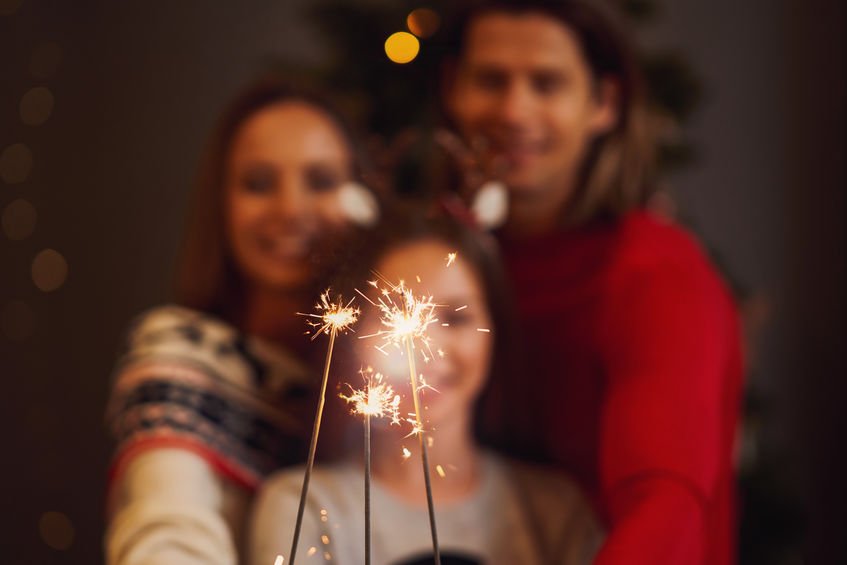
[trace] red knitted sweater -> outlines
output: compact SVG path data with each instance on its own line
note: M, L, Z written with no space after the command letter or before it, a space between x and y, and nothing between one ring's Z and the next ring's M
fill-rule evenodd
M737 312L727 289L696 242L681 229L644 212L633 212L622 219L528 240L501 239L507 268L515 294L524 350L522 378L493 384L494 398L509 399L508 430L499 430L513 444L555 463L576 478L596 504L610 531L597 564L726 564L735 562L735 525L733 449L739 413L742 364Z

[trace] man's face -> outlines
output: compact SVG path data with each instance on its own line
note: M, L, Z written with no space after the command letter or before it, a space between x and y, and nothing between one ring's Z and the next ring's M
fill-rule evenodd
M464 48L446 92L448 109L461 133L474 147L484 146L485 157L499 165L501 179L507 184L514 198L539 200L557 206L565 204L587 147L593 137L609 129L614 124L615 112L608 86L594 83L575 35L559 22L539 13L514 14L494 12L478 16L468 27Z

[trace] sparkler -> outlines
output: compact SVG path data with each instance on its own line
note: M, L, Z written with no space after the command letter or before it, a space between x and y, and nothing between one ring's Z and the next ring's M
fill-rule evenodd
M379 373L374 374L371 368L359 372L366 379L366 387L361 390L356 390L351 387L352 393L348 396L341 393L340 397L353 405L352 413L365 416L364 423L364 460L365 530L365 565L371 565L371 498L370 494L371 472L371 428L370 423L371 417L390 417L392 424L400 424L399 410L400 396L395 394L391 386L383 382L383 376Z
M384 343L380 350L384 352L385 346L392 345L404 351L408 358L412 395L415 415L413 430L419 439L435 564L440 565L440 554L435 517L426 438L421 415L418 378L414 356L414 342L418 341L425 350L423 353L425 361L432 357L429 338L426 333L428 326L438 321L434 311L437 306L432 297L416 297L410 289L401 281L396 285L390 285L386 288L380 288L377 280L369 283L380 291L375 302L359 291L359 293L369 302L378 308L381 314L382 329L366 337L383 337Z
M312 337L313 341L318 335L329 334L329 341L319 397L301 493L289 561L291 565L295 563L296 552L301 529L310 479L314 461L325 401L325 396L334 344L337 334L350 328L357 320L360 312L358 308L351 308L352 300L345 304L339 296L334 304L330 298L328 289L321 296L319 301L315 308L318 313L310 314L297 313L320 321L307 321L310 326L317 328Z

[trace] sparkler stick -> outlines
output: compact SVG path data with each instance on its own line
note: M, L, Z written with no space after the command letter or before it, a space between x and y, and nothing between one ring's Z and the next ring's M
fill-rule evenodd
M371 565L371 496L370 491L371 469L371 462L370 443L371 445L370 413L365 413L364 431L365 437L364 456L365 458L364 463L365 473L364 484L365 506L365 565Z
M314 421L306 468L304 476L289 561L291 565L295 563L296 552L300 534L310 479L314 461L325 401L325 396L335 339L338 333L347 329L356 321L360 312L357 308L350 308L352 300L345 305L339 297L336 303L331 303L328 289L321 296L316 308L319 314L300 314L309 317L317 318L321 322L308 322L314 327L318 328L313 335L312 339L323 333L329 333L329 341L316 414Z
M430 324L438 321L433 310L439 305L434 303L432 297L417 297L401 282L397 285L391 285L389 289L380 289L381 296L374 302L361 292L362 296L372 304L378 307L382 315L382 323L385 328L372 335L362 337L383 336L386 345L391 344L404 347L408 357L412 395L415 413L414 433L418 435L421 455L435 565L440 565L440 550L438 540L429 467L427 446L421 413L419 395L419 387L414 357L414 340L418 339L429 353L429 357L424 353L424 359L432 358L432 354L426 330ZM399 305L392 297L392 293L400 296ZM374 280L371 285L379 289L378 283Z
M429 468L427 445L425 440L422 422L418 389L418 383L410 336L405 339L410 371L412 393L421 454L422 465L424 477L428 510L433 547L435 564L440 565L440 554L434 510L431 482Z
M364 486L365 500L365 565L371 565L371 499L370 494L371 472L371 417L391 416L392 424L400 424L399 411L400 395L395 395L391 386L382 382L382 375L378 373L374 375L369 367L366 371L359 371L366 380L366 387L362 390L354 390L350 396L340 395L344 400L354 404L353 413L365 415L364 428L365 442L364 446L365 468Z

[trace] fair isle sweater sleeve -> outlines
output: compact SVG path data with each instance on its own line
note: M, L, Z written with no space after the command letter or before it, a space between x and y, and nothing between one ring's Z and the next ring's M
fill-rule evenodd
M247 493L226 488L222 480L202 457L183 449L158 448L149 450L132 459L120 478L112 486L112 515L105 537L106 562L111 565L235 565L238 561L233 531L227 518L243 515L248 501Z
M198 312L176 307L156 308L139 318L130 333L126 352L116 370L106 419L116 444L110 472L108 522L105 544L108 565L233 564L237 562L246 510L254 489L267 473L300 457L305 427L298 423L296 408L309 386L308 373L295 361L276 351L264 351L227 324Z

